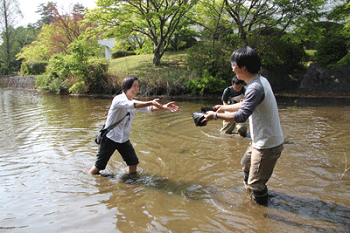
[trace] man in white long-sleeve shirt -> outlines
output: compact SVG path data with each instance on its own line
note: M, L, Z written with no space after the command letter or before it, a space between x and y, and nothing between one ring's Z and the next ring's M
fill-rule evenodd
M247 83L245 95L242 102L231 105L218 105L213 107L216 112L207 112L204 121L209 121L213 119L221 119L227 121L240 123L246 121L249 117L249 124L252 141L242 159L242 164L244 175L244 180L246 188L252 191L256 202L260 204L266 204L268 200L268 192L266 184L271 176L276 163L282 152L284 139L279 118L277 103L271 87L267 79L258 74L261 64L260 56L251 47L245 47L235 50L231 57L231 64L233 71L239 79ZM222 111L228 111L231 113L225 113Z

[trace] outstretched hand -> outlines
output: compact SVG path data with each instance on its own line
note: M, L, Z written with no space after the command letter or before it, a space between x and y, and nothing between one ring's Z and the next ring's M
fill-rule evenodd
M159 101L159 98L155 99L154 99L151 101L153 106L161 110L161 109L165 109L165 107L157 101Z
M169 111L174 112L178 111L179 108L176 104L175 106L175 101L171 101L173 102L170 102L164 105L163 106L164 109L168 109Z

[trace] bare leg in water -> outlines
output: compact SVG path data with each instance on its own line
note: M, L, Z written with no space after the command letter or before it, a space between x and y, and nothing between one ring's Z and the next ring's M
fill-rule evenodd
M127 173L129 174L133 174L137 172L137 165L130 165L132 166L128 166ZM96 174L100 174L100 170L94 166L89 170L88 174L94 175Z

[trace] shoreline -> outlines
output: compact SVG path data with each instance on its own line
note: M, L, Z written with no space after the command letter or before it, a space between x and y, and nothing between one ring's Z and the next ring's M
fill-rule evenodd
M277 92L273 94L277 97L306 98L321 98L319 99L325 98L346 99L350 99L350 93L343 93L325 92L321 93L321 92L297 92L296 93L286 92ZM73 97L79 97L102 98L112 98L118 94L68 94L70 93L64 94L58 94L52 93L48 91L43 91L39 89L23 88L6 87L2 88L0 89L11 90L20 90L31 91L41 93L48 93L56 95L65 95ZM165 95L145 96L141 94L137 96L140 98L149 98L172 99L186 99L190 100L192 99L196 100L205 99L221 99L221 95L213 95L215 94L209 95L200 96L186 95L179 95L169 96Z

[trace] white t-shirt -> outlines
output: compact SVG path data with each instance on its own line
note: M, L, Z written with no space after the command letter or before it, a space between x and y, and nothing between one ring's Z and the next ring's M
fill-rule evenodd
M140 108L136 109L134 106L134 100L129 100L124 92L114 97L112 103L108 112L106 123L106 128L125 117L118 125L108 132L107 137L112 140L118 143L123 143L129 140L131 125L134 115L136 110L145 112L152 113L152 106L144 108ZM129 112L130 115L127 116L125 115Z
M260 75L258 75L247 85L245 95L240 108L234 115L236 122L245 122L249 116L249 123L252 140L254 148L259 149L266 149L275 147L281 145L284 140L283 134L280 123L277 103L271 87L267 79Z

